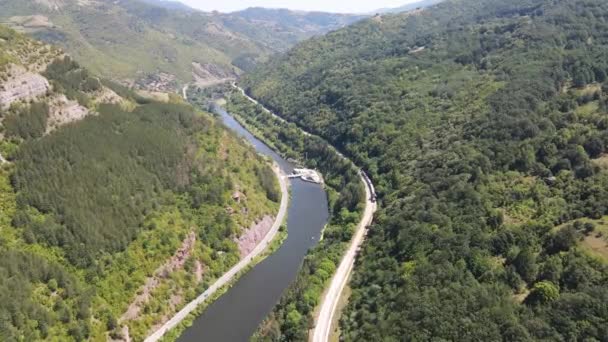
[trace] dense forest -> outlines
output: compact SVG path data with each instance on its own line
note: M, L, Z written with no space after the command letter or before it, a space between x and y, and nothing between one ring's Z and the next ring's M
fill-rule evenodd
M608 142L608 63L608 3L601 0L450 0L428 9L404 14L380 16L305 42L250 74L243 82L246 91L285 118L328 140L368 170L377 187L382 206L355 267L350 301L340 321L343 341L481 340L486 341L569 340L603 341L608 335L608 266L608 175L606 149Z
M120 339L144 340L154 326L161 323L209 286L240 259L239 247L235 241L241 232L266 215L275 215L280 199L278 183L268 162L210 116L170 96L168 102L159 102L144 98L127 88L110 81L99 79L68 57L51 58L42 71L29 64L44 60L42 54L56 51L0 26L0 88L13 87L13 83L4 82L27 71L49 80L50 88L42 95L15 102L0 111L0 152L4 158L0 163L0 341L74 341ZM48 129L50 118L76 107L89 115Z

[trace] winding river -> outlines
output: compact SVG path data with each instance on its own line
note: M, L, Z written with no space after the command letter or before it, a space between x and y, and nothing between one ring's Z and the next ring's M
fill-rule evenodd
M291 199L289 204L287 224L288 237L278 250L258 264L243 276L223 295L206 309L182 335L177 341L184 342L235 342L248 341L259 325L271 311L287 287L294 281L300 266L308 250L318 243L321 232L329 217L326 194L320 185L304 182L295 178L291 183ZM220 115L224 124L251 143L258 152L271 158L288 174L293 170L294 166L252 135L223 109L217 108L216 112Z

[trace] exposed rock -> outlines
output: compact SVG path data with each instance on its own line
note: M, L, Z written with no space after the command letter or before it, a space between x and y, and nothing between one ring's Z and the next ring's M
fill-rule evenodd
M254 224L241 235L236 241L239 248L240 254L242 258L248 255L257 246L259 242L263 240L272 227L274 222L273 217L266 215L259 222Z
M95 5L100 5L101 3L97 2L99 1L87 0L77 0L77 4L82 7L92 6Z
M58 95L51 100L49 104L49 118L47 124L47 129L46 133L49 133L63 125L84 119L89 113L88 109L80 105L75 101L68 100L65 95Z
M175 75L170 74L162 72L159 73L148 75L137 81L137 85L140 89L144 89L148 90L152 92L170 92L174 91L177 87L177 79Z
M138 318L140 312L148 301L152 292L160 285L161 281L169 276L173 272L184 267L186 261L192 252L196 241L196 236L194 232L191 232L182 243L182 245L169 260L155 271L154 275L147 279L142 287L138 290L138 294L120 319L121 322Z
M240 203L241 201L246 199L246 196L242 193L240 191L236 191L232 194L232 198L235 202Z
M40 75L26 71L25 68L18 66L12 66L8 73L9 75L8 80L0 84L0 109L7 109L12 104L19 101L27 101L46 94L50 87L48 80Z
M122 103L124 99L117 94L112 90L104 86L104 87L93 94L93 101L96 103L114 104L118 104Z
M126 325L122 327L121 332L121 336L116 338L108 338L108 341L113 342L131 342L131 340L128 325L127 327Z
M35 0L35 2L41 5L48 7L49 9L56 10L56 11L60 9L64 6L65 6L65 1L63 0Z
M425 50L426 47L422 46L420 47L416 47L409 51L409 54L416 54L421 52Z
M204 269L202 263L198 260L196 260L195 263L195 275L197 282L198 282L202 281L204 273Z
M24 28L35 29L50 28L54 28L55 26L48 17L41 15L33 15L29 16L14 16L8 19L11 25L16 25L20 26Z
M232 32L214 22L209 22L205 27L205 31L210 35L218 36L222 36L224 39L233 40L238 40L236 39L242 40L241 38L237 36Z
M202 64L194 62L192 63L193 71L193 76L195 80L195 84L199 87L203 88L208 87L236 79L238 75L233 71L226 70L221 67L217 65L211 64Z

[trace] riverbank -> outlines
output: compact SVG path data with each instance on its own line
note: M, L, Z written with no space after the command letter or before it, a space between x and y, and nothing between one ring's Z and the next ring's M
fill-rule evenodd
M340 299L352 272L357 252L361 246L367 234L367 228L372 222L373 216L377 209L377 205L375 201L375 191L372 184L362 172L360 178L365 187L366 197L364 212L358 225L356 232L351 241L349 246L342 259L339 266L332 279L330 284L323 293L323 299L314 311L314 326L308 340L315 342L327 342L331 334L334 320ZM233 83L232 86L239 91L241 95L257 106L261 106L265 112L281 122L286 123L284 119L265 107L256 100L251 97L240 87ZM345 156L334 148L335 152L342 158L347 159ZM307 136L311 136L311 133L301 129L302 133Z
M273 170L280 184L281 192L281 200L280 207L272 227L261 242L251 252L232 268L221 277L203 293L198 297L189 303L160 328L151 335L146 338L145 342L154 342L158 341L169 331L177 326L200 306L210 299L213 295L231 282L241 271L245 269L270 246L270 242L275 238L286 217L289 200L288 181L278 166L274 165Z
M373 186L365 180L364 176L350 160L323 139L300 129L295 130L292 125L259 104L256 100L246 95L243 90L233 85L238 92L233 93L229 105L230 110L239 122L268 144L273 146L286 158L299 159L306 155L305 163L311 167L318 168L327 176L326 183L333 212L331 221L324 233L324 238L318 246L309 252L296 281L257 333L253 340L265 341L277 339L296 340L308 340L308 319L316 320L316 312L326 307L326 287L332 288L332 276L338 268L340 278L344 275L348 276L350 272L338 267L345 259L354 260L351 249L357 250L375 208ZM339 298L342 286L338 292L334 285L331 298L335 295ZM278 336L274 329L272 325L279 326ZM290 309L295 302L297 309Z

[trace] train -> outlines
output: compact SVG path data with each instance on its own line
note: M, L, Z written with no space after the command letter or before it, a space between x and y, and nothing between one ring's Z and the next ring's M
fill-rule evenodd
M375 203L377 199L377 197L374 186L370 179L366 173L363 169L360 169L360 173L364 180L370 191L371 195L370 199L372 203Z

